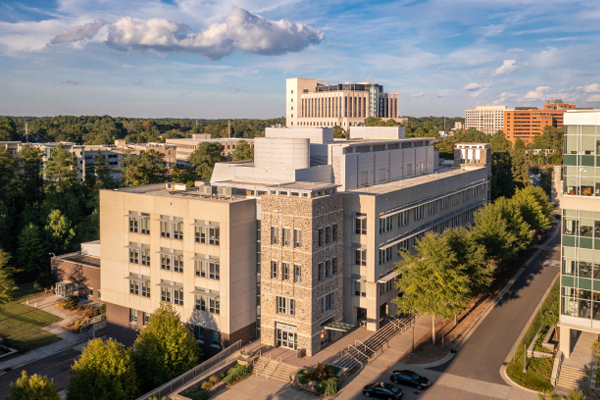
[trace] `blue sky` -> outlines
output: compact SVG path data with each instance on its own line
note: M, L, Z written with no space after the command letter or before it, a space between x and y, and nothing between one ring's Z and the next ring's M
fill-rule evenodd
M546 98L561 98L582 107L600 107L600 1L461 0L345 1L240 0L236 1L184 0L1 0L0 5L0 115L104 115L138 117L235 118L267 118L283 116L285 79L292 77L318 78L333 83L372 81L382 84L387 91L400 93L400 115L425 116L464 116L464 110L478 105L541 106Z

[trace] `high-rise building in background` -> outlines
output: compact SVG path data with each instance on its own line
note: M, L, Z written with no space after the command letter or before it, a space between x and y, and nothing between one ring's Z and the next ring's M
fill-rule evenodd
M501 130L503 125L504 111L508 108L504 105L492 105L490 106L476 106L476 109L465 110L465 126L464 124L465 131L470 128L474 128L488 135L493 135L499 130Z
M326 85L325 81L320 81L316 79L296 78L286 79L286 127L299 128L330 127L339 126L346 130L351 126L360 126L367 117L378 117L385 120L392 119L398 122L406 122L408 118L399 118L398 109L398 93L385 93L382 85L376 84L370 82Z
M563 116L566 111L570 109L575 109L576 105L563 103L560 99L546 101L542 110L535 107L517 107L513 110L506 110L504 113L504 120L503 131L507 139L514 144L519 138L526 144L533 143L535 137L542 134L546 126L552 126L558 129L562 128L563 124Z

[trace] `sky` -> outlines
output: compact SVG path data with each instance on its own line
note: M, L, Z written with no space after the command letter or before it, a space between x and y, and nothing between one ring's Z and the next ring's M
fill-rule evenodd
M403 1L309 0L0 0L0 116L104 115L147 118L277 118L285 115L285 78L316 78L330 83L369 82L383 84L385 91L399 93L399 115L422 116L464 116L464 110L480 105L535 106L541 108L546 99L560 98L579 107L600 107L600 1L590 0L407 0Z

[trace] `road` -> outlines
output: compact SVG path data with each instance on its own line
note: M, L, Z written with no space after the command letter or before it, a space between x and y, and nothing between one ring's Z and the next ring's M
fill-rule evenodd
M506 384L499 374L499 370L541 299L553 280L559 272L559 264L542 266L544 262L550 260L560 261L560 235L556 235L548 245L533 261L524 271L511 288L481 323L451 361L441 366L432 369L436 371L493 383Z
M0 398L4 399L8 395L10 388L10 383L15 381L20 377L23 370L27 371L28 375L38 374L39 375L45 375L53 380L59 391L66 389L68 385L69 381L70 370L75 358L81 355L80 351L70 349L38 360L0 376Z

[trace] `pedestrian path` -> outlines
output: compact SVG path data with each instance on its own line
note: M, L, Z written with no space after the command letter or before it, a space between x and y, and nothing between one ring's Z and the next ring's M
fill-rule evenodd
M49 294L26 301L21 304L30 306L49 313L63 319L62 320L50 325L40 328L59 337L63 340L39 348L31 351L23 355L0 363L0 373L8 368L12 369L73 347L87 341L91 338L91 332L80 334L73 333L61 328L69 323L81 318L64 310L54 307L54 305L64 300L64 298L53 294Z

